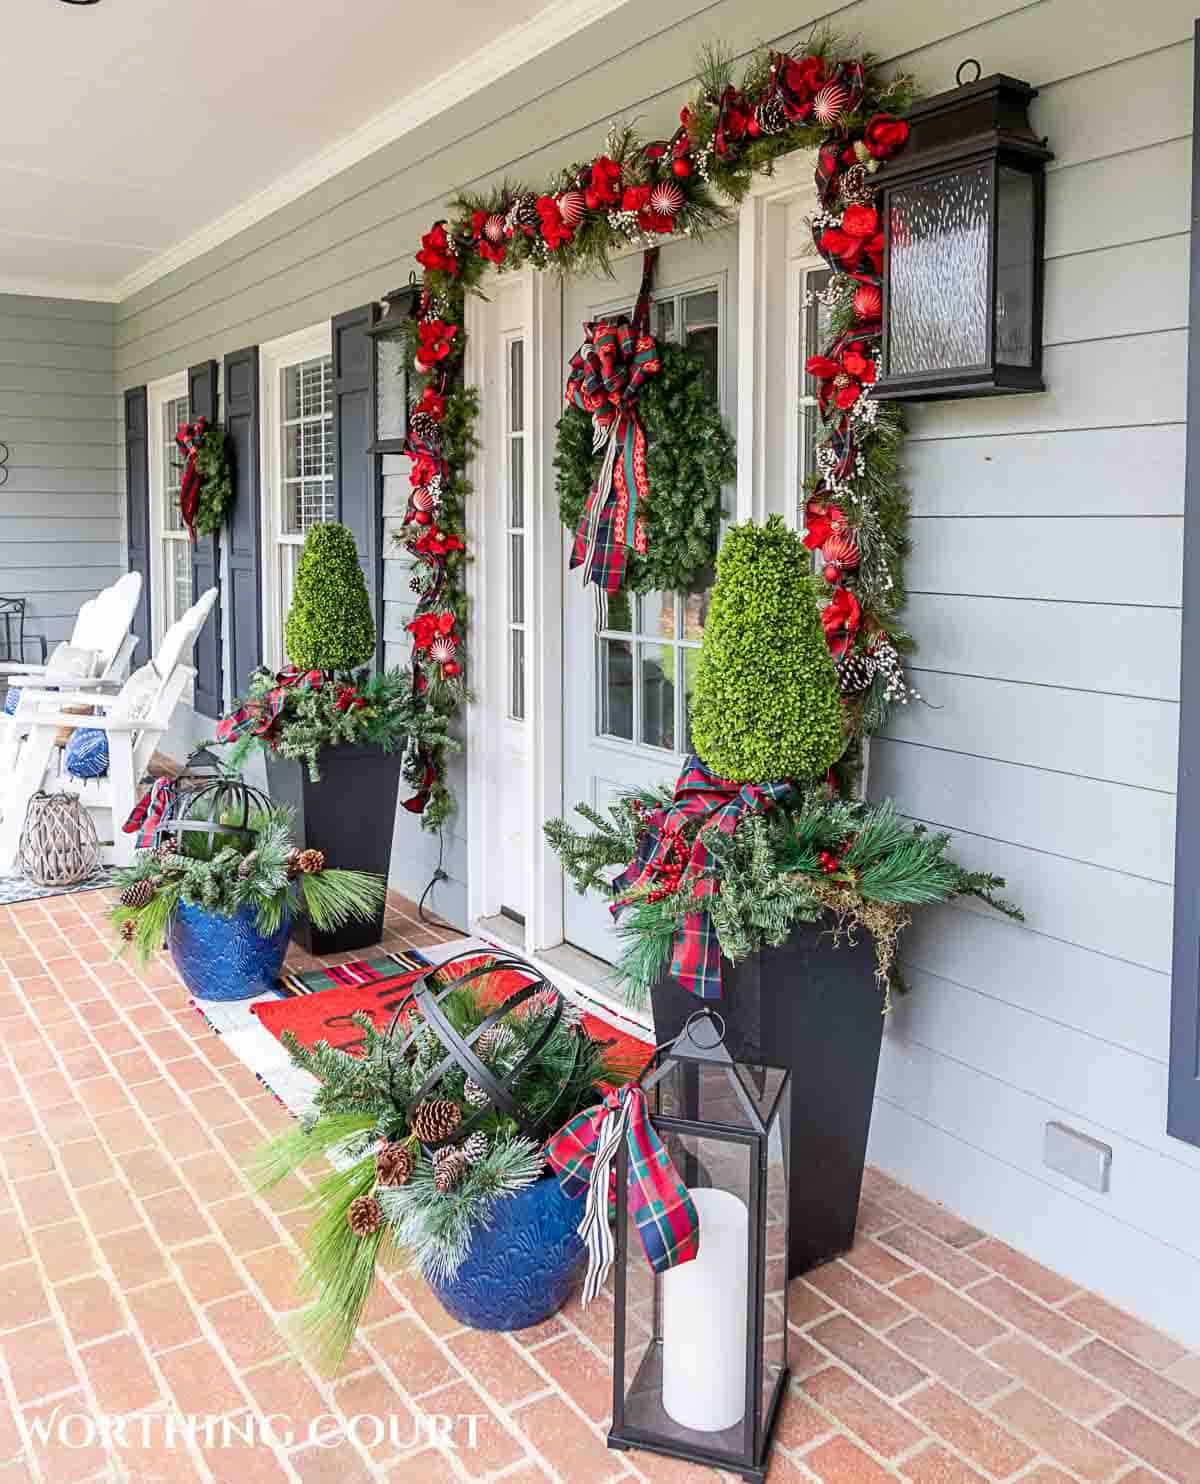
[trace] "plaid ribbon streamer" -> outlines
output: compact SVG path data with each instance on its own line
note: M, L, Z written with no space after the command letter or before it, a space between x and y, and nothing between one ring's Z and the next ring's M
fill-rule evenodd
M612 1263L614 1248L608 1213L610 1192L615 1181L615 1160L622 1140L626 1142L630 1198L641 1245L653 1270L660 1273L694 1258L699 1252L699 1217L690 1195L650 1119L644 1089L634 1083L611 1091L600 1103L576 1115L547 1142L543 1154L557 1174L563 1193L572 1200L587 1193L586 1211L578 1230L588 1249L589 1261L583 1295L585 1305L597 1295Z
M707 873L711 859L703 836L711 828L729 836L747 813L764 813L793 796L793 785L785 780L759 785L738 783L716 777L695 754L689 758L677 781L672 803L648 813L635 858L611 886L616 899L609 908L615 918L627 903L621 899L626 892L653 876L669 857L677 835L698 818L702 821L694 837L680 891L690 891L694 899L718 894L721 882ZM676 934L670 972L684 987L702 999L720 999L722 992L721 954L715 927L707 909L687 912Z
M177 782L173 779L158 777L134 807L123 826L123 833L137 833L136 848L147 849L153 845L154 836L161 823L173 810L178 794Z
M217 740L222 743L234 742L248 732L263 738L271 731L286 701L290 689L320 689L325 680L320 670L303 670L291 665L276 674L276 684L263 698L252 705L243 705L219 721L216 730Z
M180 497L180 511L191 541L195 541L194 519L198 504L201 487L201 480L196 466L199 449L208 426L206 418L200 417L194 421L180 425L175 436L175 442L185 461L181 478Z
M600 472L589 495L573 546L569 567L584 566L584 582L595 584L610 595L618 592L624 579L628 550L646 551L644 517L638 506L649 497L645 434L636 414L636 401L648 377L662 369L654 339L648 333L639 333L625 316L585 325L585 342L572 358L564 399L592 416L594 451L605 450Z

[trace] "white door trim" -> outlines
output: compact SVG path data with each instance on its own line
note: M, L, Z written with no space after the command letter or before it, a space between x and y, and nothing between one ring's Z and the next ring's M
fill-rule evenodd
M519 295L517 317L526 347L524 374L528 430L525 493L526 562L525 566L527 766L524 771L524 860L507 861L496 840L498 814L492 792L505 784L497 774L507 707L507 667L502 632L492 632L488 616L501 610L506 564L489 535L488 513L495 507L502 432L497 423L495 386L504 339L495 305L472 295L466 305L466 380L481 390L479 449L469 474L475 489L467 508L467 544L475 559L468 564L466 583L475 645L469 673L472 699L467 708L468 919L472 929L500 912L505 877L520 870L525 914L524 947L527 953L562 943L562 877L557 860L544 841L543 823L562 813L562 670L561 605L563 538L557 515L553 462L561 393L561 289L556 277L527 270L503 280L509 305L514 287ZM511 307L505 323L511 339Z

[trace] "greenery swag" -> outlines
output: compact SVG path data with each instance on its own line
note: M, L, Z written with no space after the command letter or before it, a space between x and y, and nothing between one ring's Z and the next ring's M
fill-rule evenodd
M354 919L369 919L385 896L385 882L379 877L359 871L325 868L321 852L296 850L291 839L291 815L285 808L253 813L248 823L255 836L181 830L178 837L154 849L138 851L133 864L118 871L115 879L120 895L109 916L123 944L131 943L144 961L159 949L180 902L229 917L246 907L253 909L258 930L268 936L280 927L285 915L306 915L325 932Z
M732 57L714 48L699 59L699 86L680 112L680 127L669 140L646 143L628 125L612 129L601 154L560 171L539 190L510 181L457 199L423 237L416 256L424 274L410 334L422 392L409 422L412 491L400 539L414 560L418 611L413 650L414 685L448 721L463 699L467 616L461 577L465 553L466 463L475 447L476 393L462 384L465 294L477 290L487 269L554 268L565 274L610 271L614 253L703 232L727 221L757 175L769 174L778 158L797 149L816 150L820 209L813 222L814 244L835 275L825 294L835 334L826 354L809 360L825 427L807 500L806 543L822 555L829 615L822 624L847 697L846 726L854 746L883 725L892 704L910 699L901 656L913 647L898 618L904 599L903 561L908 549L908 501L898 466L905 429L900 409L872 398L880 336L882 231L875 199L875 175L906 142L908 127L899 116L915 100L914 80L902 73L883 76L870 55L851 57L831 34L813 35L802 56L763 51L735 78ZM432 777L424 823L436 828L451 810L444 749L423 754ZM576 471L579 451L568 434L567 459ZM688 560L664 550L658 561ZM577 471L563 494L577 490Z
M503 1080L524 1067L510 1087L539 1138L527 1137L454 1062L431 1086L431 1076L446 1058L446 1048L433 1026L423 1026L415 1001L404 1007L397 1035L380 1032L365 1013L353 1017L365 1040L359 1056L320 1043L310 1051L293 1037L283 1037L295 1064L319 1081L313 1115L307 1122L278 1136L259 1154L253 1171L260 1188L268 1188L308 1162L335 1165L314 1192L301 1288L317 1298L301 1322L300 1335L326 1369L336 1369L353 1337L379 1261L400 1253L429 1280L451 1279L465 1257L474 1230L489 1224L496 1203L521 1191L543 1175L540 1140L599 1097L596 1084L623 1081L629 1070L613 1063L605 1044L591 1037L573 1012L553 990L542 990L483 1032L472 1048L494 1075ZM459 1035L467 1038L506 996L492 994L489 974L440 997L439 1008ZM461 960L435 972L428 984L437 989L472 965Z
M736 476L734 444L705 385L705 361L695 352L665 342L658 347L661 370L649 379L638 400L638 416L647 436L647 473L652 497L645 508L647 550L629 555L625 587L635 592L686 591L698 585L714 559L722 514L722 487ZM579 525L599 461L593 449L592 415L570 405L559 420L556 462L560 520L573 536Z

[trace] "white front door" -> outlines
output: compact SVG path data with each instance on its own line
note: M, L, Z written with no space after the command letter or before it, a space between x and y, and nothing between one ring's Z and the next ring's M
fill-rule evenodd
M564 811L569 817L578 801L603 811L617 794L642 786L673 783L690 748L687 711L709 597L708 588L688 594L619 595L606 603L607 615L598 634L594 597L576 569L564 578ZM734 313L737 257L737 232L728 228L699 243L686 241L663 245L655 277L650 331L658 338L687 344L703 355L728 428L735 427L736 329ZM566 281L563 296L563 354L566 363L580 344L583 324L605 313L632 313L643 261L639 253L615 264L616 279L582 278ZM619 954L619 943L606 903L567 888L564 906L565 941L611 963ZM725 501L727 516L733 512L734 491L728 490Z

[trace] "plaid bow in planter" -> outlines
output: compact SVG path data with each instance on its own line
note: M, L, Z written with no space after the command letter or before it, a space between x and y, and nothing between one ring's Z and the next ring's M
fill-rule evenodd
M564 1194L573 1199L587 1192L586 1212L578 1230L588 1249L589 1263L583 1294L584 1304L591 1301L601 1289L614 1256L613 1234L608 1219L609 1196L615 1185L615 1161L622 1139L626 1140L630 1199L643 1250L653 1270L660 1273L695 1258L699 1250L699 1217L690 1195L648 1116L644 1088L632 1083L610 1092L604 1101L576 1115L549 1140L544 1149L545 1158L556 1172Z
M747 813L763 813L793 796L793 785L785 780L762 784L742 784L716 777L695 754L689 758L676 783L672 804L647 812L635 859L611 885L615 899L609 908L615 918L628 903L627 893L634 887L655 879L674 854L683 830L698 817L702 822L694 837L679 889L703 899L720 891L720 881L707 873L711 858L703 837L710 828L731 836ZM687 913L676 935L670 973L701 999L719 999L722 993L720 945L710 914L702 909Z
M216 731L217 740L222 743L235 742L248 731L263 738L270 733L286 701L288 691L294 688L320 690L325 678L320 670L302 670L295 666L289 666L276 674L276 685L259 700L242 706L237 710L219 721Z

